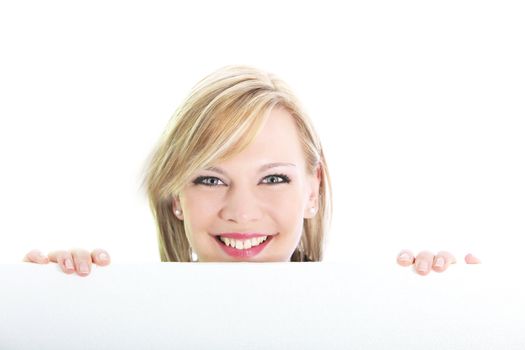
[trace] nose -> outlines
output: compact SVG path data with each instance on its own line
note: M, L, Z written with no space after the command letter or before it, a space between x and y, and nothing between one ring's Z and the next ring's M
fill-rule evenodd
M226 196L225 203L220 213L221 218L224 220L241 224L246 224L258 221L262 218L262 212L259 200L254 192L246 187L235 186L231 185Z

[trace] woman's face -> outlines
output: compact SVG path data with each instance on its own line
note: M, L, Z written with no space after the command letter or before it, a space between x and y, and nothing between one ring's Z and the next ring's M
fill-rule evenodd
M189 182L173 202L173 210L179 210L183 213L174 213L179 219L183 220L187 237L194 252L202 262L252 261L253 262L288 261L299 243L303 227L303 219L314 217L318 207L318 194L321 174L319 168L314 175L307 174L304 156L296 126L289 112L282 108L276 107L272 111L266 123L252 144L239 154L208 169L201 169L192 175ZM266 236L266 240L259 244Z

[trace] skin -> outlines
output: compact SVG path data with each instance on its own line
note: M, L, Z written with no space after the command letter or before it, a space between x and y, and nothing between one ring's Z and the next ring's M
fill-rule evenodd
M62 250L51 252L46 256L38 250L33 250L26 254L23 260L24 262L28 262L42 264L46 264L50 262L57 263L66 274L72 274L75 272L79 275L85 277L91 272L92 266L94 264L101 266L106 266L110 264L111 259L107 251L100 249L94 249L90 254L88 251L81 249L72 249L68 251Z
M218 170L199 170L191 176L188 184L173 201L173 209L176 216L184 222L186 235L200 262L229 262L240 261L263 262L283 262L288 261L299 243L303 228L303 220L311 218L316 215L321 173L319 167L314 175L307 173L306 162L295 123L290 113L281 107L272 110L267 121L255 139L245 150L224 162L212 166ZM256 256L242 259L234 258L225 253L213 235L226 232L255 233L274 235L266 248ZM262 165L286 163L260 171ZM199 184L194 184L195 180L203 176ZM182 214L177 214L174 210L180 210ZM313 206L314 212L309 211Z
M436 272L443 272L452 264L456 263L455 257L450 253L446 251L440 251L435 255L429 251L422 251L416 256L409 250L404 249L397 255L397 263L402 266L414 266L414 271L422 276L428 275L432 270ZM470 253L465 256L464 260L468 264L478 264L482 262Z
M295 124L290 114L282 108L275 108L271 113L268 120L252 144L240 153L224 162L214 165L215 170L201 169L194 174L178 196L173 198L173 210L178 219L184 222L187 237L200 262L250 261L257 262L288 261L299 243L302 232L303 219L316 216L321 171L318 167L314 174L307 173L304 156ZM93 265L106 266L110 264L109 254L105 250L96 249L91 252L81 249L53 251L46 256L37 250L30 251L25 257L23 261L42 264L53 262L59 264L63 272L70 274L76 273L81 276L88 276ZM266 248L259 254L253 258L236 259L226 254L217 243L211 234L221 232L255 232L275 235ZM397 262L403 266L414 265L416 272L423 276L428 274L432 268L436 272L444 272L455 260L452 254L443 251L435 255L427 251L420 252L416 257L408 250L402 250L398 256ZM294 164L289 166L283 165L260 171L262 165L276 162ZM479 260L469 254L466 258L467 263L474 263ZM444 260L443 267L435 265L441 256ZM426 270L419 269L424 263L428 264ZM286 182L282 174L289 178L291 182ZM195 183L198 177L202 177L199 182Z
M25 256L23 261L40 264L46 264L50 262L58 263L64 273L71 274L76 273L80 276L84 277L89 275L93 264L100 266L106 266L110 264L110 257L106 250L100 249L94 249L91 253L86 250L80 249L74 249L67 251L57 251L49 253L47 257L38 250L32 250ZM456 263L455 257L448 252L442 251L435 255L428 251L422 251L416 256L409 250L404 249L397 255L397 263L402 266L414 266L414 271L422 276L428 275L432 270L436 272L443 272L452 264ZM478 264L482 262L479 259L471 254L467 254L464 259L467 264ZM444 259L445 263L442 267L437 266L436 263L440 257ZM419 269L421 262L426 262L428 269ZM88 265L87 273L80 268L82 264ZM72 269L66 266L67 259L73 264ZM107 257L99 255L103 252ZM404 258L404 253L408 255Z

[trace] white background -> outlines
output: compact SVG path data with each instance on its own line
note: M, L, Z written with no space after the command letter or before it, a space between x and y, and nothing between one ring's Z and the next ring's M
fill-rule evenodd
M401 248L451 251L459 259L471 251L485 262L519 256L524 233L525 119L525 13L517 1L385 1L297 3L277 1L164 2L68 1L8 1L0 3L0 262L19 262L29 249L107 248L115 262L159 262L154 222L145 196L139 189L144 162L174 112L195 82L225 64L248 64L273 72L291 85L313 119L324 144L334 189L334 218L326 252L325 261L392 260Z

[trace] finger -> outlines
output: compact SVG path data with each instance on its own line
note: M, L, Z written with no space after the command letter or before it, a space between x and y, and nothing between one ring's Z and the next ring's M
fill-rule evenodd
M74 261L75 269L80 276L86 276L90 273L92 265L92 261L90 253L88 251L81 249L72 249L71 252Z
M75 269L73 262L73 258L70 252L64 251L65 250L61 250L59 251L55 251L51 252L48 254L50 261L55 262L61 267L62 271L68 274L74 273Z
M446 270L449 266L451 264L455 264L456 260L454 256L449 252L445 251L441 251L437 253L437 254L434 258L433 262L432 269L437 272L442 272Z
M481 260L469 253L465 257L465 262L468 264L480 264L481 262Z
M24 258L23 261L25 262L29 262L41 264L45 264L49 263L49 259L39 250L33 250L29 252L28 252Z
M415 263L414 267L416 272L417 273L423 276L428 274L430 272L434 259L434 254L428 251L422 251L416 256Z
M403 250L398 254L397 259L397 263L402 266L408 266L412 265L414 261L414 257L413 253L409 250Z
M92 260L94 263L100 266L106 266L110 264L110 257L106 250L100 249L94 249L91 254Z

